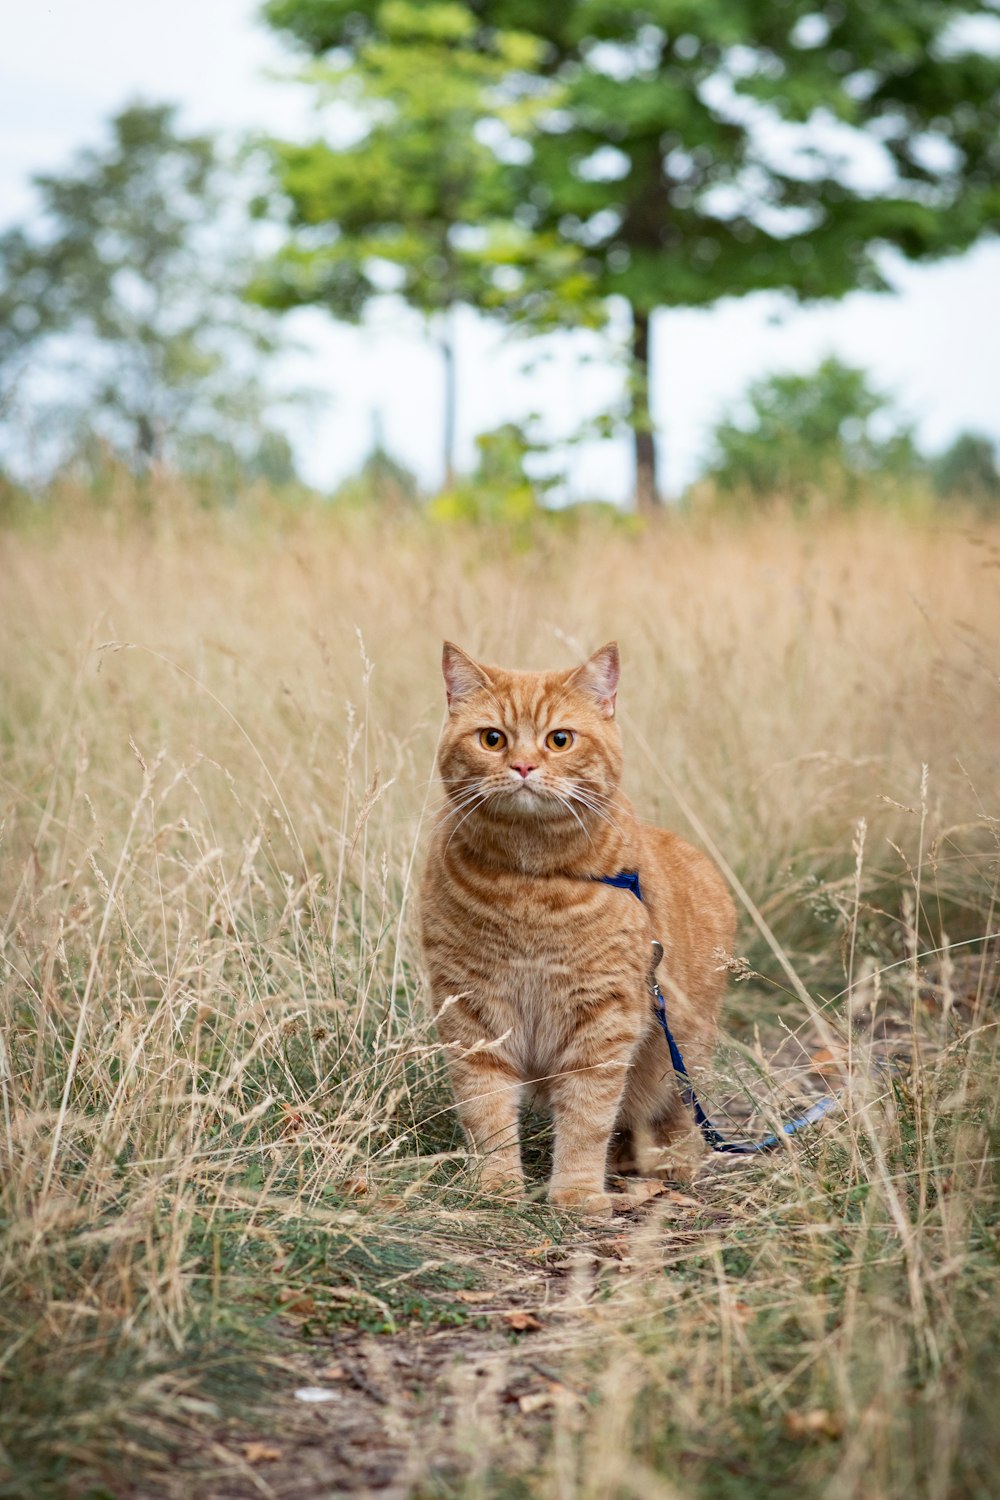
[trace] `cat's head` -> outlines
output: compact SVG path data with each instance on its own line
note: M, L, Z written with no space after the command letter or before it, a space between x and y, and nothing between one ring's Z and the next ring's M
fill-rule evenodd
M617 644L607 644L576 669L545 673L514 671L480 664L451 642L445 642L442 661L449 713L437 760L447 794L458 816L501 818L507 822L573 820L589 825L603 814L621 779L621 745L614 714L620 667Z

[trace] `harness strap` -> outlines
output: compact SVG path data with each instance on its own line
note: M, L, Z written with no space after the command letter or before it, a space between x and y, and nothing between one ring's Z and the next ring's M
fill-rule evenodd
M733 1141L723 1136L706 1114L694 1089L680 1050L668 1022L665 999L659 983L654 977L652 984L653 1006L657 1021L665 1035L673 1067L680 1081L680 1090L683 1101L690 1108L707 1144L715 1152L744 1155L750 1155L771 1150L778 1145L782 1136L789 1136L820 1119L837 1107L837 1100L831 1096L823 1096L802 1115L781 1125L779 1133L767 1135L758 1141ZM629 891L642 903L643 897L638 873L634 871L620 871L616 875L592 877L598 882Z

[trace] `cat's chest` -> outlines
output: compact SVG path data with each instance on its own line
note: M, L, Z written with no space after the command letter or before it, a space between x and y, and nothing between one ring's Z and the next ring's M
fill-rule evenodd
M504 967L492 989L492 1010L507 1036L503 1051L525 1077L544 1076L552 1069L560 1053L565 1049L568 1033L574 1029L573 1015L567 1009L565 998L578 983L578 974L571 965L551 964L543 967L513 960Z
M482 1004L481 1019L488 1034L505 1038L499 1051L526 1077L544 1077L561 1066L560 1060L596 1014L610 1015L608 1008L628 1014L643 1012L647 1006L646 971L648 963L644 933L609 943L583 925L565 940L539 944L532 953L519 948L505 953L476 989Z
M499 877L474 883L466 880L449 881L447 908L450 928L472 961L483 962L529 1005L550 980L566 981L583 971L615 967L622 940L627 944L645 937L648 921L645 911L629 895L583 878L513 879Z
M641 904L625 893L586 881L547 882L543 887L497 882L487 897L470 904L466 889L452 914L458 949L465 955L467 985L502 1013L496 1018L521 1033L539 1038L562 1026L608 993L641 988L648 963L648 921Z

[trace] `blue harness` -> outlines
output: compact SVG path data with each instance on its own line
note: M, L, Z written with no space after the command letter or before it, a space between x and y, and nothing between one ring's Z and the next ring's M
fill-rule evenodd
M680 1081L681 1098L690 1108L708 1146L715 1152L749 1155L771 1150L778 1144L782 1136L789 1136L822 1118L837 1107L837 1100L830 1096L823 1096L801 1116L782 1125L778 1134L771 1134L758 1141L732 1141L723 1136L707 1116L692 1085L681 1052L669 1026L665 1000L660 985L654 976L652 983L653 1004L657 1020L665 1036L674 1070ZM638 872L622 871L615 875L594 877L598 882L629 891L642 903L643 898Z

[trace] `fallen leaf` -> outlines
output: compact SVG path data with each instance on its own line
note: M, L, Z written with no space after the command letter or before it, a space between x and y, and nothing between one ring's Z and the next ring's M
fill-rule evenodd
M806 1412L790 1412L785 1415L785 1427L791 1437L800 1439L818 1437L835 1439L841 1436L843 1428L841 1420L834 1414L823 1408L817 1408Z
M839 1057L826 1046L810 1053L810 1062L812 1070L818 1073L826 1079L841 1082L844 1075L844 1057Z
M699 1201L689 1196L674 1190L669 1190L660 1196L670 1202L680 1206L701 1209L703 1206Z
M502 1315L504 1322L512 1329L518 1331L534 1331L542 1329L544 1325L533 1313L522 1309L513 1309L505 1311Z
M177 1396L175 1400L176 1405L185 1411L198 1416L206 1416L213 1419L220 1417L220 1409L214 1402L191 1396Z
M332 1363L317 1371L318 1378L328 1380L341 1380L349 1378L347 1372L341 1364L337 1363Z
M657 1179L630 1178L611 1179L611 1187L613 1191L613 1208L616 1213L629 1213L641 1206L664 1195L666 1190L663 1182Z
M244 1457L249 1464L256 1464L280 1460L283 1455L281 1449L262 1442L252 1441L243 1445L243 1451Z
M529 1258L540 1257L546 1254L548 1250L552 1248L552 1243L551 1239L546 1238L537 1245L523 1251L524 1257Z
M517 1398L518 1409L523 1413L528 1414L548 1408L555 1404L555 1393L551 1390L528 1393Z
M461 1289L453 1293L454 1299L463 1303L470 1304L478 1303L482 1300L483 1294L475 1290Z
M359 1171L346 1179L344 1186L346 1191L355 1196L363 1196L369 1193L369 1182L367 1172Z
M285 1312L301 1316L309 1316L315 1313L316 1305L313 1297L300 1289L289 1287L284 1287L277 1292L276 1300Z

